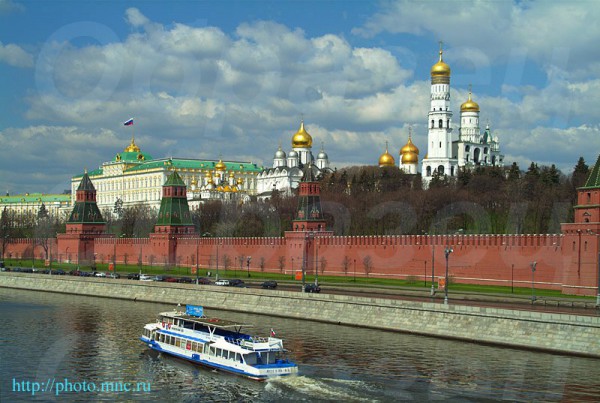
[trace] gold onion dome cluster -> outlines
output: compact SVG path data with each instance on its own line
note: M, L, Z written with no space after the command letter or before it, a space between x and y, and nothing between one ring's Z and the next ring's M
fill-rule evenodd
M393 156L388 152L388 148L386 143L386 149L384 153L379 157L379 165L380 167L391 166L395 166L395 160Z
M224 171L226 170L226 166L221 159L220 159L216 165L215 164L215 169L218 171Z
M476 102L472 100L472 96L471 91L469 93L468 100L461 105L461 112L479 112L480 110L479 106Z
M431 76L434 77L449 77L451 73L451 70L448 64L447 64L443 61L442 56L443 51L440 48L439 55L439 61L431 67Z
M401 160L402 164L414 163L418 163L418 158L419 150L413 143L410 134L408 140L404 147L400 150Z
M305 130L304 126L304 122L302 120L300 128L294 135L292 139L292 148L312 148L312 138L310 134Z

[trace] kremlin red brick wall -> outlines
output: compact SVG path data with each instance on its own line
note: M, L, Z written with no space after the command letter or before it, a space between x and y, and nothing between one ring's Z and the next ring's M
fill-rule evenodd
M54 261L88 264L95 260L99 263L111 262L115 253L117 264L137 264L140 254L144 265L193 267L198 259L200 267L216 269L217 259L222 274L228 261L230 270L247 270L247 256L251 257L250 268L252 272L274 272L292 275L301 268L303 259L307 260L307 274L313 274L318 266L319 275L326 275L408 279L416 281L431 281L433 260L435 279L445 276L445 248L450 247L454 250L449 256L449 275L452 281L461 283L529 287L532 280L531 262L538 262L534 278L536 288L556 289L573 294L595 295L598 277L599 229L595 232L590 230L579 232L569 228L578 224L565 224L565 234L521 235L483 235L365 236L349 237L315 233L316 237L311 239L305 233L289 232L283 238L230 238L172 237L163 239L97 238L93 240L93 246L79 252L78 257L75 248L57 251L55 239L50 240L50 252ZM33 251L37 260L45 258L45 251L31 239L16 239L7 245L5 257L30 259ZM371 262L371 269L365 268L365 258ZM344 271L344 260L349 263ZM175 254L167 253L171 247Z

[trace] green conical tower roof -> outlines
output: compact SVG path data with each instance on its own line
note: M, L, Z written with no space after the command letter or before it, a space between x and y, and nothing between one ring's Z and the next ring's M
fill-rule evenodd
M156 225L161 226L193 226L193 224L189 209L186 193L186 185L175 170L167 179L163 187L163 195Z
M583 188L600 188L600 154L596 163L588 177L586 182Z
M86 223L103 224L105 223L96 202L96 191L86 171L82 178L77 190L76 200L71 214L67 223L71 224Z

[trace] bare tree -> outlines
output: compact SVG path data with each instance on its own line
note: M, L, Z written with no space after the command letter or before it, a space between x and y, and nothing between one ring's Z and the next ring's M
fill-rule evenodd
M372 259L370 255L368 255L363 258L363 265L365 273L367 276L368 277L372 270Z
M283 273L285 266L285 260L286 260L285 256L279 256L278 260L280 272Z
M231 259L229 255L227 254L226 253L223 257L223 266L225 270L228 270L231 266Z
M328 262L327 261L325 257L321 257L320 262L321 275L322 274L323 274L326 268Z
M342 262L342 266L344 273L345 276L348 276L347 275L351 261L351 259L346 255L343 260Z
M264 257L260 257L260 264L259 262L261 272L264 271L265 265L265 259Z

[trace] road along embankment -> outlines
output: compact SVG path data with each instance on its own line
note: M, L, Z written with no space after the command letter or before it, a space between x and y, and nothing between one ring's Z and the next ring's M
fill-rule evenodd
M175 304L197 304L210 308L303 319L337 324L403 332L475 342L541 350L600 358L600 317L501 309L497 308L439 304L421 302L327 294L305 294L297 292L195 285L191 284L163 283L18 273L0 273L0 287L130 300Z

